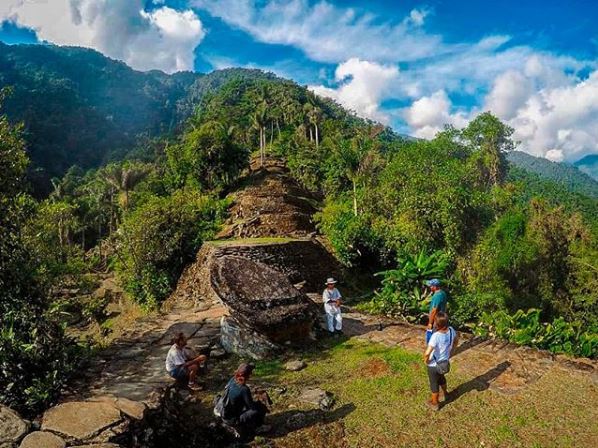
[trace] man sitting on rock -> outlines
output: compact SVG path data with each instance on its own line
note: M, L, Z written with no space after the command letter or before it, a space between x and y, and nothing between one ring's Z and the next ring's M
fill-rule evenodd
M183 333L179 333L173 340L173 344L169 350L166 359L165 365L169 375L178 381L183 381L188 380L188 387L193 390L198 390L202 389L196 383L196 379L198 372L202 365L206 362L207 358L204 354L189 359L185 351L187 343L187 339Z
M326 284L326 288L323 293L323 299L327 322L327 327L330 334L333 335L337 333L342 334L342 318L340 305L342 297L335 285L338 282L333 278L328 278Z

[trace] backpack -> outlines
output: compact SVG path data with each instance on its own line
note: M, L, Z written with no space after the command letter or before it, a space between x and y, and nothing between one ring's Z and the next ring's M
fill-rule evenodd
M215 416L222 418L226 418L227 409L230 405L229 390L229 385L227 384L222 395L218 394L214 400L214 408L213 412Z
M450 370L450 362L448 358L447 360L437 361L436 366L436 370L438 374L442 375L447 374ZM454 330L451 328L449 328L449 346L452 346L453 340L453 334Z

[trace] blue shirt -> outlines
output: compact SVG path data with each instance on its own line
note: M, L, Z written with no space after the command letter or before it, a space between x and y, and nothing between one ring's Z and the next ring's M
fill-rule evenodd
M439 311L446 312L448 297L444 290L438 290L433 294L430 305L430 313L435 307Z

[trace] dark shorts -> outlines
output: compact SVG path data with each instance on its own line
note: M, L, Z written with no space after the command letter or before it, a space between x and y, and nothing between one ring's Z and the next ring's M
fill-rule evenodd
M432 393L438 393L440 385L446 385L446 380L445 375L438 374L436 367L431 367L427 367L430 386Z
M187 370L185 366L180 366L175 368L169 372L170 376L175 379L181 381L186 379L188 375Z

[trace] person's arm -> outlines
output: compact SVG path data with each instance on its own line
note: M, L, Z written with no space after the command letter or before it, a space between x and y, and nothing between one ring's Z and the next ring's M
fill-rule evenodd
M204 355L200 355L196 357L186 362L185 362L184 366L187 367L198 362L203 362L208 358Z
M424 353L423 360L424 358L424 363L428 364L430 360L430 357L434 349L435 348L430 345L428 345Z
M431 310L429 314L429 316L428 329L432 329L435 319L437 312L438 314L438 309L435 305Z

